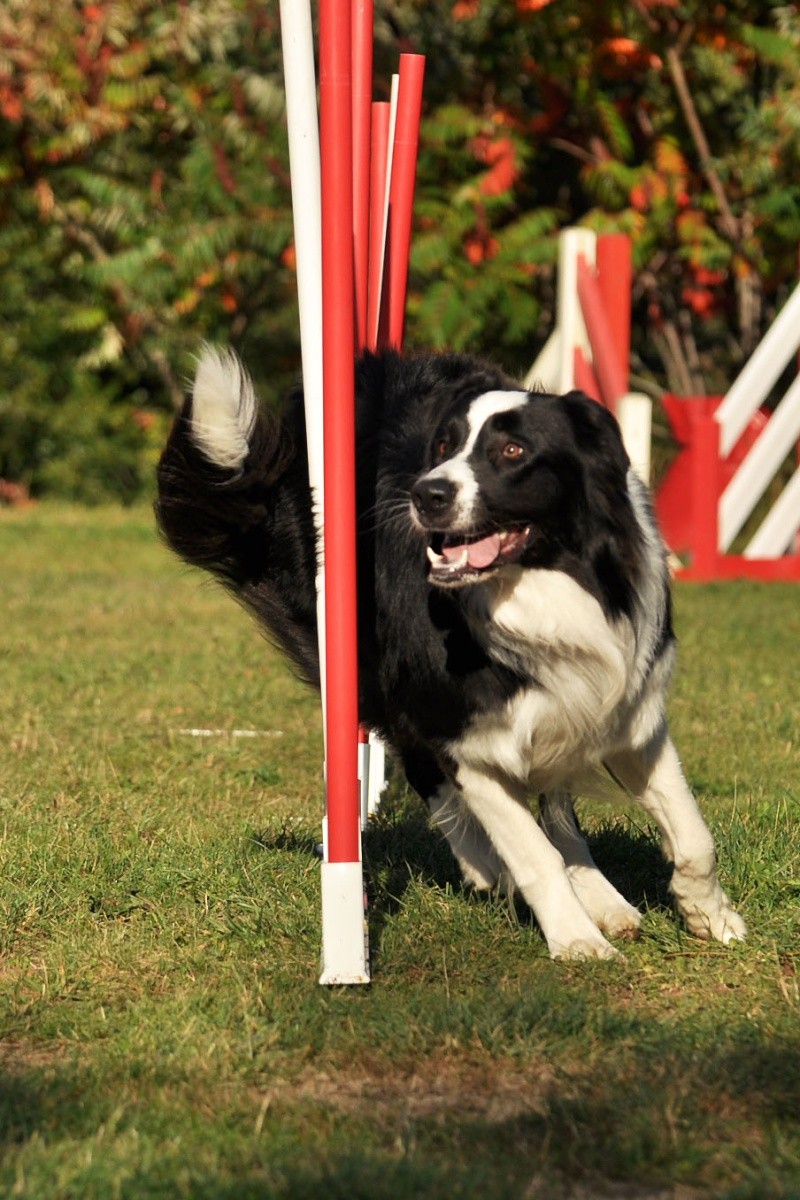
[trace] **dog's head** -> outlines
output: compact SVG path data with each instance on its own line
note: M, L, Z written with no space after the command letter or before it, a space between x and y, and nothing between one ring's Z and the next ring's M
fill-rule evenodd
M431 440L426 468L411 488L411 517L428 538L429 578L437 586L452 587L481 582L511 564L526 566L547 565L560 552L582 553L598 521L613 521L613 506L625 500L628 463L615 419L597 403L577 391L564 396L496 389L442 411Z

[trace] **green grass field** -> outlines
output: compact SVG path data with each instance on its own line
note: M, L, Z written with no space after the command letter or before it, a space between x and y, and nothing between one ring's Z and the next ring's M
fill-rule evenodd
M674 736L718 842L721 878L749 922L750 941L729 951L685 936L669 908L666 872L651 831L637 813L583 810L597 860L631 899L647 907L643 935L616 963L552 963L526 911L464 893L447 851L399 782L367 839L374 985L366 989L319 988L318 864L314 855L321 817L319 708L227 596L175 562L155 538L149 514L42 507L0 514L0 795L3 863L0 890L0 1136L0 1195L40 1199L177 1197L195 1200L435 1198L686 1200L707 1196L762 1200L800 1196L800 694L800 590L791 586L728 585L677 589L681 668L671 703ZM188 735L195 729L254 729L254 737Z

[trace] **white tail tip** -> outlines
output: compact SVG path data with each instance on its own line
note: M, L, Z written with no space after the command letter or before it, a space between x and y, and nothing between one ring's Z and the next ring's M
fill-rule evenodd
M242 363L232 350L206 347L199 359L192 392L191 436L201 453L217 467L240 472L248 453L249 443L256 422L256 399L252 382Z

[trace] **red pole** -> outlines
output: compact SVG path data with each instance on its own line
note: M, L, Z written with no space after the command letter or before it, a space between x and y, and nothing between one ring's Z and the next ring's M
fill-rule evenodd
M359 862L359 787L357 775L358 714L355 528L356 524L355 485L353 201L352 159L351 0L320 0L319 73L322 213L324 459L324 496L325 616L327 651L327 770L328 862Z
M391 106L388 102L376 102L372 104L369 243L368 314L367 320L368 348L375 351L378 343L378 330L384 255L384 226Z
M374 7L373 0L355 0L353 5L352 54L353 86L353 243L355 290L356 345L359 350L368 345L367 312L369 245L370 178L370 162L373 50L373 29Z
M596 246L596 269L598 286L607 318L613 346L619 366L624 376L625 392L629 386L629 373L631 326L632 252L630 239L625 233L599 235Z
M403 340L414 193L425 62L424 55L402 54L400 58L398 100L390 189L390 212L384 280L385 296L382 300L382 310L386 304L386 343L399 348Z
M622 371L614 345L613 338L595 275L583 257L579 255L577 263L577 279L579 300L591 347L594 367L600 386L603 403L614 412L617 402L627 391L626 373Z

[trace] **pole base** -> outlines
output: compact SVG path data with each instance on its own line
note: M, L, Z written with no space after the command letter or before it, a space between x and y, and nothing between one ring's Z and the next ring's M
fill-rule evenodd
M321 867L322 913L322 956L320 984L325 986L366 984L370 982L367 927L362 864L358 862L334 863L323 861Z

